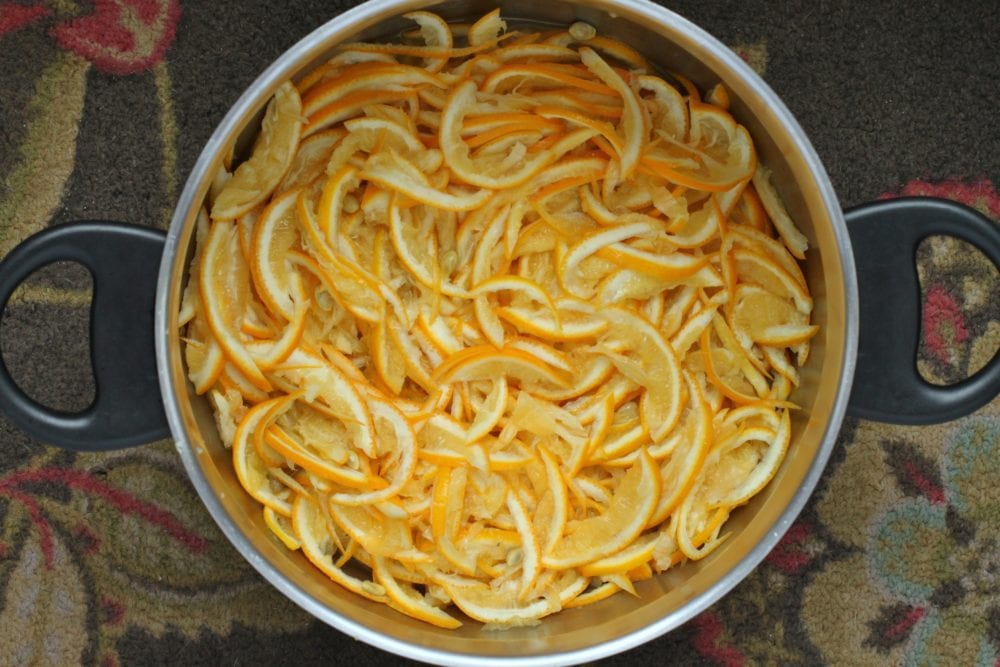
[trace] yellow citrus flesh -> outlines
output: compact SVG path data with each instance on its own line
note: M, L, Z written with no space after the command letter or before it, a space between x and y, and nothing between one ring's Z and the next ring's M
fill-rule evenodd
M813 300L800 263L807 247L746 130L729 111L729 93L719 84L704 94L680 74L672 83L656 75L638 52L582 23L545 34L509 31L499 10L463 26L423 10L404 16L413 23L392 43L348 43L296 84L279 87L248 160L220 171L196 228L196 250L179 315L187 370L195 391L208 397L240 484L261 507L260 526L346 589L426 623L452 630L469 618L496 628L530 624L563 608L598 603L670 567L710 555L726 539L729 514L760 492L777 473L793 443L793 393L819 327L812 322Z
M270 196L288 170L297 151L302 129L302 102L296 89L291 83L286 82L277 91L265 114L260 135L250 158L239 166L214 200L211 212L213 219L231 220L245 213Z
M375 588L370 580L364 580L347 573L334 559L340 549L331 533L330 522L320 506L320 499L301 494L296 497L292 515L293 530L298 538L303 552L312 563L332 580L350 591L374 601L385 602L389 600L381 586Z
M423 595L406 584L396 580L384 557L375 557L374 562L374 571L376 579L383 587L392 601L390 604L400 609L403 613L445 629L454 629L463 625L460 621L438 607L426 601Z
M525 602L519 602L516 587L508 586L499 590L477 580L462 579L457 581L449 578L439 580L453 603L468 616L481 622L501 626L512 626L530 624L540 618L558 610L558 604L553 600L541 597Z
M287 516L291 514L291 503L286 489L276 493L272 487L266 463L258 454L251 439L257 430L266 428L266 421L272 417L274 412L273 408L281 405L286 399L280 398L254 406L247 412L237 429L232 448L233 463L238 477L244 488L257 500L278 513Z
M270 507L265 505L263 509L264 522L272 532L288 549L293 551L297 550L301 547L301 543L299 539L295 534L289 517L284 516L278 513Z
M204 321L225 355L240 371L254 387L266 391L271 390L271 385L258 367L247 349L238 326L245 310L249 283L249 273L239 248L235 227L223 220L213 223L205 242L205 247L201 259L198 288L204 312Z
M658 537L657 533L646 533L620 552L589 563L579 568L580 573L585 576L597 576L627 572L647 562L652 559Z
M293 270L288 259L289 251L299 244L299 236L295 216L295 209L298 193L293 190L283 193L274 199L254 225L249 258L255 289L270 312L278 314L286 321L291 321L294 316L296 302L304 301L299 273Z
M644 450L639 457L639 462L626 473L603 513L567 523L564 535L542 559L543 565L557 569L580 566L603 558L627 546L645 529L647 522L658 502L661 484L659 470L654 461Z

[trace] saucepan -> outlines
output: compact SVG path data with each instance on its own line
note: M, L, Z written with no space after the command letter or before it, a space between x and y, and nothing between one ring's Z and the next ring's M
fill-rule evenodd
M506 19L564 26L580 20L637 48L655 65L684 74L705 91L720 81L729 92L732 114L749 129L777 190L811 246L802 267L815 302L813 318L821 327L795 393L792 445L771 484L730 518L732 536L707 558L672 569L636 585L637 596L622 595L545 618L539 625L496 632L472 622L450 631L433 628L333 585L299 553L286 550L263 525L259 505L244 493L232 469L230 454L221 444L207 399L195 393L186 375L178 313L193 251L196 218L218 169L230 154L243 155L259 129L264 107L282 82L304 76L346 41L386 39L409 27L401 14L427 8L454 22L480 17L498 4L474 0L374 0L341 14L301 40L264 71L229 110L194 164L166 234L145 227L104 221L87 221L49 228L19 245L0 263L0 306L33 271L56 260L76 261L88 268L93 277L91 348L97 397L81 414L64 414L41 406L23 394L0 364L1 408L15 424L41 441L79 451L121 448L171 436L191 480L206 507L233 545L266 579L302 608L344 633L388 651L423 661L454 664L563 664L590 661L629 649L674 629L711 605L743 579L774 547L805 504L824 469L845 415L913 425L954 419L990 401L1000 391L1000 359L995 358L973 377L949 387L931 386L916 369L920 311L914 249L929 234L949 234L973 243L995 263L1000 262L1000 234L994 224L971 209L938 199L889 199L843 212L824 167L795 118L767 84L725 45L682 17L644 0L500 1Z

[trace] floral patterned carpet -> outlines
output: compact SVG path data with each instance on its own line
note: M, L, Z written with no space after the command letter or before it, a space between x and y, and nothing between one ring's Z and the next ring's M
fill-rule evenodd
M673 633L607 661L612 664L897 664L1000 665L1000 399L969 416L937 427L898 427L848 418L814 498L767 560L725 599ZM202 508L169 441L111 454L69 454L32 440L0 416L0 665L282 665L292 654L300 664L399 664L405 661L357 642L315 621L271 588L237 555ZM308 31L355 3L345 0L291 0L285 4L178 0L17 0L0 5L0 256L41 227L82 218L105 218L165 227L184 179L208 135L233 101L268 63ZM845 208L881 197L927 194L956 199L1000 221L1000 127L997 123L1000 22L993 2L765 2L761 0L681 0L663 3L717 35L759 71L796 114L825 162ZM79 411L94 397L87 352L89 285L86 273L62 263L35 275L11 300L0 325L4 359L26 391L55 407ZM919 368L934 383L952 383L980 369L1000 347L1000 275L970 245L937 236L922 245L918 255L924 296Z

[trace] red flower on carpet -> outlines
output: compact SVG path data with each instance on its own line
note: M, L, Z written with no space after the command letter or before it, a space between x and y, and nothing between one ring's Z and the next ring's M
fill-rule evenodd
M768 564L789 575L795 575L801 572L812 560L812 556L808 550L808 541L812 532L808 524L800 521L793 524L788 530L781 540L765 559Z
M967 340L969 336L965 323L961 307L954 297L942 285L936 285L928 289L922 311L922 330L925 343L929 351L943 363L954 364L953 353L957 346Z
M692 645L701 656L725 667L741 667L748 662L747 656L734 646L729 644L725 636L725 628L719 615L709 610L692 619L691 623L695 630L695 634L692 640Z
M68 21L55 26L50 33L59 45L91 61L99 68L114 74L129 74L143 71L161 60L167 48L173 41L180 12L178 0L95 0L93 14Z
M162 60L167 48L173 43L180 14L179 0L94 0L92 13L58 21L48 30L57 45L88 60L100 69L112 74L124 75L145 71ZM0 5L0 36L46 17L51 17L54 13L43 5L25 5L5 3Z
M995 219L1000 217L1000 194L993 183L984 178L974 182L967 182L955 179L951 179L934 183L918 179L910 180L899 193L886 193L880 198L885 199L901 196L930 196L950 199L977 209L984 214Z
M195 554L204 552L208 546L205 539L182 524L172 513L136 497L103 481L84 471L62 468L44 468L13 471L0 479L0 495L23 505L38 533L45 566L51 569L53 561L53 552L51 527L34 494L30 492L31 486L39 484L53 484L71 490L80 491L109 503L123 515L135 515L151 525L160 528L173 539ZM95 549L99 538L88 529L89 535L95 543Z
M109 597L103 597L100 602L100 610L103 622L112 625L117 625L123 622L125 612L123 604Z
M0 5L0 37L23 27L43 17L50 15L50 11L44 6L39 6L23 5L12 3L4 3Z

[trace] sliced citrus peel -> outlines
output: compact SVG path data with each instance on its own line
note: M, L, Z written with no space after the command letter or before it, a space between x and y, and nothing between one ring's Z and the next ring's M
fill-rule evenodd
M298 147L302 132L302 102L297 90L290 82L285 82L276 92L265 113L259 138L250 158L239 166L214 199L211 212L213 219L222 220L231 220L245 213L269 197L288 171Z
M498 10L465 27L424 11L406 15L417 26L393 44L349 44L297 84L280 87L251 158L217 180L211 211L202 216L182 314L188 371L197 392L208 395L241 485L263 506L261 521L274 537L348 590L444 629L460 626L461 614L496 628L530 624L561 609L597 602L621 591L641 595L635 583L682 562L705 557L726 540L727 518L769 483L792 445L791 394L818 328L811 320L813 302L799 262L807 246L758 160L748 133L726 109L729 95L718 85L703 99L694 84L679 75L680 89L656 75L637 52L582 25L547 34L509 32Z

